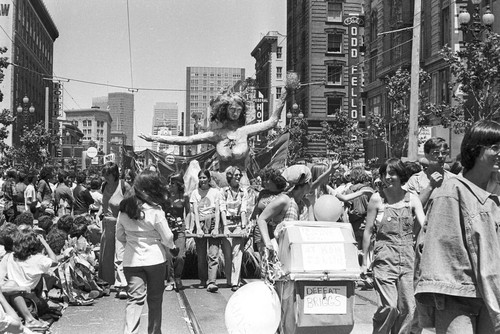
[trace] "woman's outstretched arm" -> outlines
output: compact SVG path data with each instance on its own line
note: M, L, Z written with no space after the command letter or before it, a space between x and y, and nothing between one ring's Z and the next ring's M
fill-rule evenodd
M205 132L189 136L173 136L151 135L139 134L139 138L143 139L150 142L157 142L175 145L192 145L206 143L214 143L217 139L217 135L212 131Z
M267 121L262 122L244 126L243 129L246 134L250 136L269 130L275 127L278 123L281 114L285 104L285 101L287 94L286 90L282 95L274 110Z

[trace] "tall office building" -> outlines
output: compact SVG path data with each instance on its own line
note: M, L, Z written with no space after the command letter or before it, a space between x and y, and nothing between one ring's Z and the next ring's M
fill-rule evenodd
M205 130L209 124L208 117L209 103L211 98L216 96L221 89L232 87L240 80L245 80L245 68L207 67L186 67L186 112L184 128L182 130L185 135L191 135ZM193 146L186 148L188 153L194 154L201 150L197 147Z
M112 123L111 127L112 137L116 135L126 136L125 143L127 145L133 145L134 141L134 95L130 93L118 92L113 93L109 93L107 97L96 97L92 99L92 105L100 108L101 109L109 111L112 119Z
M333 122L339 109L348 111L351 118L357 120L360 126L364 126L365 118L365 112L361 96L363 83L364 49L364 31L363 0L334 0L322 1L303 0L301 1L287 1L287 71L292 71L298 74L302 87L286 98L289 109L295 102L308 121L308 134L320 134L322 130L322 121ZM318 156L324 156L328 154L325 143L321 141L312 141L308 143L309 152Z
M154 106L154 113L152 125L152 133L155 135L177 135L180 131L179 114L178 107L177 103L161 102L157 102ZM160 152L164 153L166 152L179 154L178 145L171 145L155 142L153 142L152 147L153 151Z
M7 139L5 144L12 145L19 145L24 125L31 127L40 121L47 121L50 130L58 132L58 122L52 122L52 118L56 119L59 114L59 109L54 116L54 91L52 82L43 78L51 78L53 74L53 55L54 43L59 35L58 30L42 0L11 0L0 3L0 26L3 30L0 34L0 47L7 47L7 52L0 55L2 57L7 57L7 61L16 64L3 69L4 78L0 86L0 90L3 94L3 101L0 101L0 110L10 110L13 116L17 116ZM48 88L48 101L46 94L46 88ZM28 103L22 101L26 96ZM47 102L49 110L45 108Z

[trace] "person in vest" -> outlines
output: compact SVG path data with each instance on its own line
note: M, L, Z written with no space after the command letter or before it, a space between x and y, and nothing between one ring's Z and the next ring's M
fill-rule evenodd
M226 170L226 176L229 186L222 188L221 193L221 199L220 208L224 234L247 234L247 211L248 193L240 184L240 180L243 174L241 170L237 167L231 167ZM227 284L231 286L232 291L236 291L240 285L240 276L243 254L243 249L247 241L247 237L226 237L222 239L221 244L225 259L225 272Z

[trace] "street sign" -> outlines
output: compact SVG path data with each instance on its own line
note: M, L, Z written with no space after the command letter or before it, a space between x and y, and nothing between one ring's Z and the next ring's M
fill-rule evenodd
M93 147L89 147L86 152L86 153L89 158L93 158L97 156L98 153L97 148Z
M110 162L114 162L115 160L115 155L116 154L112 153L108 155L106 155L103 157L104 163Z
M172 155L167 155L165 158L165 163L171 165L175 163L175 157Z

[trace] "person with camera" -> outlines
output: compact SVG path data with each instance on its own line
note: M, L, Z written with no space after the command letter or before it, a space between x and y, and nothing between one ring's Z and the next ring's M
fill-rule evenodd
M167 263L167 285L165 289L166 291L170 291L174 289L179 292L183 287L181 279L184 266L186 247L186 239L185 234L186 226L185 221L189 221L189 198L184 191L184 182L182 177L179 173L174 175L170 176L168 183L169 196L165 210L170 229L172 230L177 251L168 256Z

